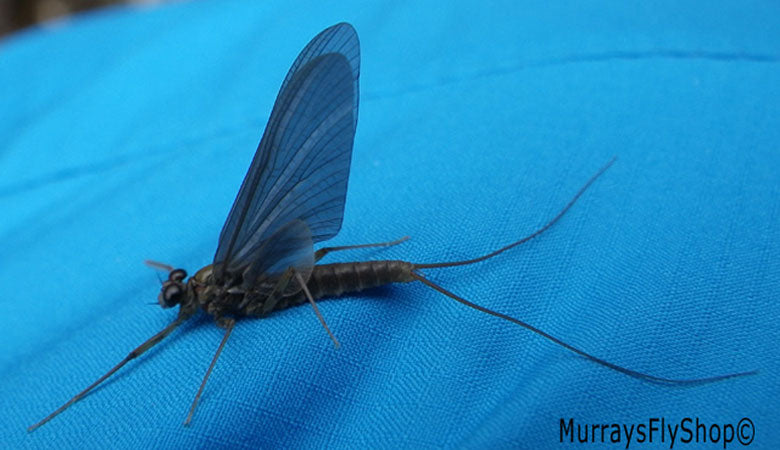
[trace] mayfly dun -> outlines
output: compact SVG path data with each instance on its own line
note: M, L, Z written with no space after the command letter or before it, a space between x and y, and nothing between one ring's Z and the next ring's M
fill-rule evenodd
M593 182L613 163L613 159L588 180L563 209L544 226L522 239L481 257L463 261L436 263L415 263L393 260L327 264L317 264L327 253L343 250L394 245L406 239L382 243L313 249L314 244L334 237L341 229L358 110L359 44L356 32L350 24L340 23L321 32L302 50L285 77L258 148L221 232L213 262L188 278L185 270L150 261L146 264L169 272L157 300L162 308L180 307L174 321L128 354L125 358L96 381L28 430L38 428L79 400L126 364L158 343L199 310L211 315L225 332L192 403L184 424L189 424L210 374L238 319L244 317L263 317L277 310L308 302L335 345L340 345L318 310L315 300L393 283L420 282L467 306L519 325L591 361L633 377L652 382L679 385L708 383L751 374L746 372L696 379L671 379L642 373L616 365L580 350L523 321L469 302L424 277L421 270L474 264L493 257L538 236L558 221Z

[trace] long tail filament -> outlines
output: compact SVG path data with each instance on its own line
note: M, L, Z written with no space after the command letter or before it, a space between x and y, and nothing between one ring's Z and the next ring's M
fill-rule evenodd
M591 177L580 189L563 209L551 220L540 228L524 238L483 256L466 260L450 262L413 264L414 269L411 273L412 277L439 292L469 307L521 326L589 360L629 376L651 382L670 385L693 385L711 383L733 378L757 374L757 371L740 372L710 377L691 379L673 379L646 374L620 366L597 357L583 351L525 322L507 315L473 303L451 292L429 280L419 273L416 269L426 269L450 267L474 264L491 258L503 252L526 242L540 235L558 221L573 205L580 197L615 161L617 157L613 157L610 161Z

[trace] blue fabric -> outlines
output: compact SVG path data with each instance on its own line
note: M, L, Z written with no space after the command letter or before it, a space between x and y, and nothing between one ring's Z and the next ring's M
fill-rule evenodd
M148 8L116 7L17 34L0 43L0 315L0 447L76 447L500 447L559 448L560 418L585 423L646 423L652 416L678 422L688 416L719 425L749 417L755 425L754 449L780 444L778 321L780 317L780 14L776 2L654 2L652 6L621 1L509 3L487 9L481 2L376 5L204 0ZM263 320L240 321L215 369L190 428L181 423L222 334L205 315L196 318L73 407L30 435L25 430L91 382L175 317L153 305L159 288L156 272L141 265L147 257L195 271L213 258L217 236L253 154L285 72L303 46L322 29L342 20L353 23L362 43L361 105L344 224L333 246L413 237L397 247L331 255L329 262L389 257L425 263L478 256L515 240L544 224L612 154L620 158L557 225L535 240L481 265L426 271L431 279L479 304L525 320L578 347L615 363L659 376L687 378L758 369L760 375L697 387L675 388L639 381L589 362L521 328L467 308L418 283L388 287L319 304L343 347L336 352L308 306L290 309Z

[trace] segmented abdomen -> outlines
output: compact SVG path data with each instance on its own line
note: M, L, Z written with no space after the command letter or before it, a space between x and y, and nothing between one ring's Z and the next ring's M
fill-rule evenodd
M319 265L315 266L308 283L309 290L315 299L330 296L337 296L350 292L355 292L391 283L413 281L411 276L412 264L404 261L388 260L372 261L348 263L340 263Z
M326 264L314 266L307 285L314 299L339 296L345 293L355 292L392 283L415 281L411 276L413 266L409 262L394 260L383 260L381 261L374 261ZM307 301L304 293L301 291L292 296L284 298L275 306L275 311Z

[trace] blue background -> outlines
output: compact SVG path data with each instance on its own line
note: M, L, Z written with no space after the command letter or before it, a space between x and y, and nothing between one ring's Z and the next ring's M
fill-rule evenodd
M116 7L13 35L0 44L0 433L4 447L362 446L559 448L559 418L585 423L646 423L651 416L677 422L688 415L722 425L749 416L756 425L755 449L779 444L780 330L780 12L777 2L654 2L652 6L622 1L497 3L380 3L344 2L337 4L205 0L147 8ZM330 244L345 245L413 237L398 247L333 255L328 261L391 258L428 262L474 257L526 235L552 217L612 154L620 158L555 228L522 247L476 266L428 271L430 277L474 302L523 319L608 361L660 376L687 378L758 369L760 375L700 387L672 388L639 381L586 361L518 327L466 308L419 284L388 287L319 304L343 347L336 352L309 307L289 309L264 320L240 321L216 367L191 427L180 425L222 334L206 316L192 321L83 400L31 435L26 430L171 321L176 313L145 304L158 296L157 273L141 264L149 257L194 271L211 261L219 232L256 147L282 79L298 52L319 31L341 20L354 24L362 43L361 106L343 229Z

